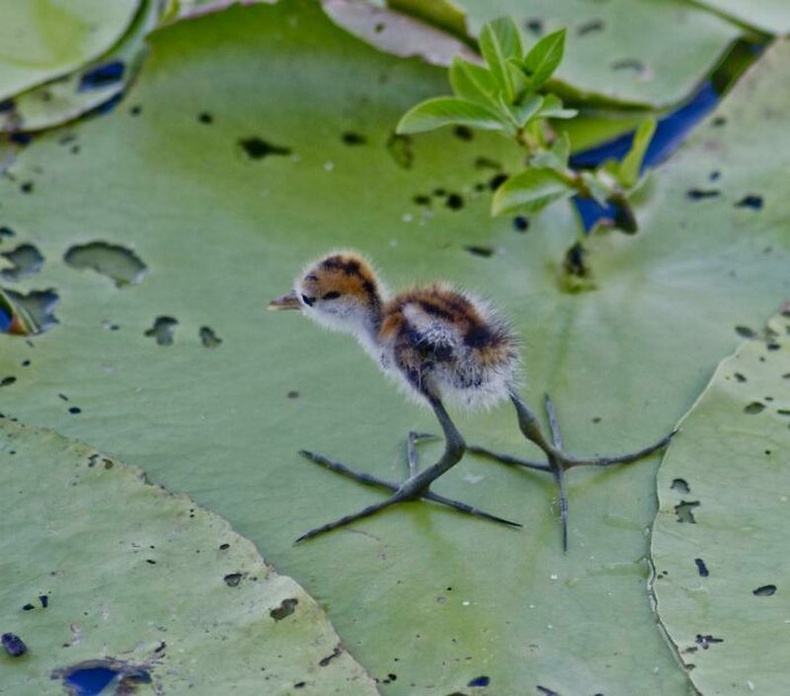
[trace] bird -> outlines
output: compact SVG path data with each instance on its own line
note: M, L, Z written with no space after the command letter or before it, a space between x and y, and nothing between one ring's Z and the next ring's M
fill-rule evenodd
M430 435L410 432L407 439L408 479L396 483L349 467L310 450L300 450L300 454L314 463L360 482L387 490L391 495L357 512L307 531L296 540L296 544L364 519L394 505L421 498L445 505L464 513L512 527L522 527L518 523L435 493L429 486L457 464L467 451L506 464L551 473L558 487L563 552L568 548L568 505L563 474L572 467L587 465L602 467L635 461L664 448L675 432L638 451L614 457L580 458L564 453L554 404L547 395L544 399L552 439L545 436L537 417L517 391L522 364L518 339L509 322L491 304L476 295L442 281L392 294L380 280L372 264L356 250L342 250L329 253L308 264L294 281L293 290L269 302L269 310L296 310L323 328L352 335L383 372L407 397L432 409L442 429L445 446L439 461L420 471L416 444ZM508 401L514 406L520 432L543 451L547 461L538 462L498 453L482 446L468 446L446 409L445 403L471 411L488 409Z

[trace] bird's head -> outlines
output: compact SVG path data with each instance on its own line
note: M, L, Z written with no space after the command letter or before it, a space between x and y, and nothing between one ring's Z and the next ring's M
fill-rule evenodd
M355 252L338 252L326 256L311 264L296 278L293 291L270 302L269 308L274 310L287 309L297 309L317 323L330 329L354 334L360 337L365 337L378 330L381 318L381 297L378 282L369 263Z

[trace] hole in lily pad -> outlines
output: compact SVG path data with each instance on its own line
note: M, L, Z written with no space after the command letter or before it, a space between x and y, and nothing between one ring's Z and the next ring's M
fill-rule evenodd
M670 489L681 493L690 493L690 487L688 483L685 479L681 478L674 478L671 484Z
M15 236L14 231L10 228L6 226L0 226L0 241L1 243L3 238L9 238Z
M78 89L80 91L99 89L103 88L118 82L123 78L125 66L122 61L113 61L93 68L82 75Z
M59 296L51 289L40 291L32 291L25 295L8 289L0 288L0 331L23 336L39 334L55 326L59 322L54 316L54 310L59 300Z
M298 599L294 598L285 598L277 608L270 610L270 615L275 621L279 621L293 614L298 603Z
M225 575L223 579L226 584L230 587L237 587L241 582L243 578L243 573L238 572Z
M15 634L10 632L8 633L4 633L0 638L0 642L8 655L14 658L20 657L27 652L27 646L21 638Z
M41 268L45 260L43 256L35 246L31 244L23 244L10 251L4 252L0 255L8 260L13 266L12 268L3 269L0 275L3 279L10 281L16 281L36 274Z
M777 590L776 585L772 584L766 584L768 585L761 586L752 591L755 596L770 596L774 594Z
M680 523L684 523L695 524L696 522L692 510L702 504L698 501L681 501L678 505L674 506L675 513L677 517L677 521Z
M155 319L153 326L145 331L144 335L148 337L154 337L158 345L165 346L172 345L173 341L174 328L178 323L177 319L167 316L160 316Z
M700 646L705 650L706 650L714 644L724 642L724 639L715 637L710 634L705 635L697 634L695 639L695 643Z
M746 326L739 326L741 325L735 327L736 334L744 338L753 339L757 337L757 332L751 328Z
M468 682L467 686L472 687L479 687L488 686L490 683L490 678L487 676L480 676L473 679Z
M71 696L97 696L102 693L129 694L133 693L137 685L151 683L152 679L150 669L147 665L135 665L111 658L87 660L71 666L57 669L52 672L51 678L61 680ZM105 690L114 687L113 691Z
M117 287L122 287L129 284L139 284L147 272L147 266L132 250L122 246L99 241L95 241L86 244L71 246L64 255L64 261L71 267L77 270L89 268L112 279Z

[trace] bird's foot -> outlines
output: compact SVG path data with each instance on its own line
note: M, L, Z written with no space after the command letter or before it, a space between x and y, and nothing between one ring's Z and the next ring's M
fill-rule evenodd
M604 467L635 462L666 447L677 431L672 432L655 443L636 451L622 455L581 458L563 452L563 442L554 405L549 396L545 396L545 406L551 433L551 442L545 437L535 416L521 399L515 393L511 397L516 409L520 428L523 434L546 454L546 461L540 462L523 459L506 454L498 453L484 447L474 446L469 447L468 451L502 463L551 473L558 487L559 510L562 528L562 549L567 552L568 538L567 526L568 514L568 506L564 478L566 470L579 466L589 466Z
M518 527L522 525L488 513L465 503L432 492L416 475L416 467L410 466L411 476L401 484L386 480L367 473L354 470L341 463L329 459L320 454L302 449L299 453L309 460L332 471L353 479L363 484L378 487L390 491L392 495L353 514L345 516L334 521L310 530L298 538L296 544L345 526L399 503L422 499L432 501L450 507L463 513L509 526ZM410 448L418 440L430 436L410 433ZM410 455L410 465L412 460Z

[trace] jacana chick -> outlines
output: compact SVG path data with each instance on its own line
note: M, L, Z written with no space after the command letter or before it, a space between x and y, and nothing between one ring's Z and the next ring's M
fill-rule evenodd
M308 531L296 541L302 541L351 523L400 502L422 498L438 502L473 515L512 526L518 524L432 492L429 485L460 461L467 450L507 463L550 472L558 483L562 524L563 548L567 550L567 503L563 476L565 469L580 465L604 466L634 461L665 446L669 437L641 451L618 457L579 459L562 452L551 402L547 400L554 444L545 439L535 416L515 391L519 360L516 339L508 323L487 303L444 282L402 292L389 299L368 262L356 252L347 251L330 254L311 264L296 279L293 291L269 303L270 309L295 309L327 329L351 333L385 373L394 379L410 397L428 404L435 413L444 433L445 450L438 462L419 472L413 443L421 436L410 434L409 451L410 477L401 485L355 470L304 449L301 453L314 462L366 484L391 490L391 496L358 512ZM544 451L548 461L544 463L522 460L481 448L469 448L445 409L444 401L470 409L488 408L507 400L514 404L522 433Z

